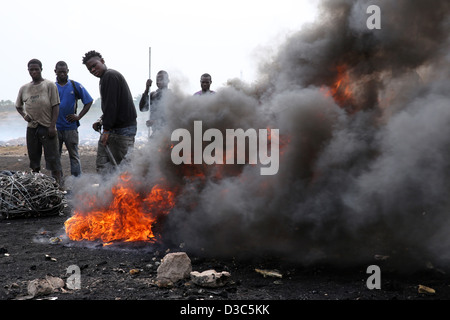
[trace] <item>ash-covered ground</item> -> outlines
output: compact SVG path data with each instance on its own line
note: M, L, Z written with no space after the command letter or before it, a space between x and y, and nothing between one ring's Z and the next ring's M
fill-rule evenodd
M422 260L422 268L407 269L395 254L387 256L373 252L373 259L362 264L353 266L322 264L304 265L289 261L288 257L279 257L248 252L237 257L223 257L212 250L203 254L190 252L188 247L178 244L123 243L105 246L97 242L74 242L64 238L64 223L72 214L71 208L67 207L63 215L37 218L0 220L0 300L32 299L87 300L154 300L213 301L258 300L297 301L300 307L303 300L445 300L450 298L450 275L444 266L434 266L431 261ZM188 279L177 281L173 286L159 287L155 282L159 263L167 253L185 251L192 262L192 270L201 272L206 270L227 271L231 274L231 281L222 287L210 288L195 285ZM66 271L73 264L81 269L81 288L73 291L65 286L50 293L30 298L27 289L32 280L53 276L60 278L66 283L71 274ZM2 169L27 171L28 162L24 147L1 147L1 158ZM366 271L371 264L381 267L381 289L369 289L366 282L372 274ZM81 150L84 172L94 172L95 154L94 150ZM272 270L283 277L264 276L254 269ZM68 170L68 156L63 154L63 166ZM419 290L420 285L432 289L435 293ZM413 249L405 248L412 257L415 253ZM417 255L418 262L423 257ZM56 237L63 241L54 241Z

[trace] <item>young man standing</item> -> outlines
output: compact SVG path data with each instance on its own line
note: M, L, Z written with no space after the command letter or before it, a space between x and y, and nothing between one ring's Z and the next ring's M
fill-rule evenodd
M137 115L132 96L128 85L122 74L115 70L107 68L105 61L100 53L93 51L88 51L83 58L83 61L90 73L99 78L102 114L101 118L93 124L93 129L99 132L103 126L103 130L98 144L96 164L97 168L97 172L101 173L109 169L111 164L120 164L125 157L134 147L135 138L137 130ZM111 155L115 159L110 159Z
M170 81L169 76L167 72L162 70L157 73L156 82L157 90L150 93L149 95L149 91L152 84L152 80L148 79L146 83L146 88L140 100L139 105L140 111L143 112L150 111L149 119L146 123L147 127L152 127L153 131L165 124L165 113L164 108L161 101L164 96L169 92L168 85ZM150 96L150 104L149 102L149 98Z
M58 131L59 149L60 155L62 151L63 142L68 150L70 162L71 174L76 177L81 174L81 163L78 149L79 141L78 128L80 124L79 121L89 110L93 102L92 98L86 89L79 83L75 81L69 80L68 74L69 70L65 61L60 61L55 65L56 83L60 98L59 114L56 125ZM78 115L76 108L78 99L80 99L84 105L84 107Z
M199 92L194 93L194 96L201 95L213 94L216 92L209 89L212 83L212 78L210 74L206 73L202 75L200 79L200 83L202 90L198 91Z
M30 162L30 167L33 172L39 172L41 163L42 149L44 150L46 169L51 171L52 176L62 188L62 173L58 143L56 124L59 112L59 105L60 101L57 87L53 82L42 77L42 63L37 59L33 59L28 62L28 70L33 82L25 84L20 88L16 102L16 109L28 123L26 135L27 149Z

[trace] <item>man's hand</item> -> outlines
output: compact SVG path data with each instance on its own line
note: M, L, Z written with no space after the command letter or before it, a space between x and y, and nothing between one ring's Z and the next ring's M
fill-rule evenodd
M152 80L150 79L149 78L146 82L146 86L145 90L143 94L143 96L147 96L149 93L150 88L152 84Z
M69 122L75 122L80 120L80 117L78 115L74 114L70 114L66 116L66 120Z
M101 144L102 142L103 146L106 146L108 141L109 136L109 132L103 132L100 139L101 139Z
M146 91L148 91L152 84L152 80L150 79L148 79L146 83Z
M32 121L31 117L27 114L23 117L25 121L30 122Z
M56 126L50 126L48 129L48 136L51 138L55 137L57 133L57 131Z
M94 130L100 132L101 130L102 125L100 121L95 121L97 122L94 122L92 126Z

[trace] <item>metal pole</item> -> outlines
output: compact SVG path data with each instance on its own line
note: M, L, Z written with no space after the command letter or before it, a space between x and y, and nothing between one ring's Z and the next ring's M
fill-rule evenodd
M110 159L111 163L116 167L118 166L117 162L108 145L105 145L104 147L109 159ZM96 131L99 132L101 136L102 134L100 130L98 130Z
M151 47L149 47L149 75L148 79L151 79ZM149 90L149 100L148 98L149 106L149 114L148 119L149 121L151 117L150 106L150 100L151 90ZM150 125L148 128L148 138L150 138L152 130Z

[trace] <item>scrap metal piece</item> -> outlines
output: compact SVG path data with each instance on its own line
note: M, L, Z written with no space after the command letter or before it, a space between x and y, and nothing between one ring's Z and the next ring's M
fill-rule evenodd
M108 156L109 159L113 165L117 167L117 165L118 165L116 160L115 159L115 158L112 153L108 145L106 145L108 144L104 145L104 147ZM100 133L101 136L102 134L100 130L99 128L98 130L95 130Z
M418 292L421 293L430 294L434 294L436 293L434 289L426 286L424 285L419 285L418 288Z
M273 270L259 269L255 268L255 270L256 272L261 274L265 277L270 276L268 277L273 277L282 278L282 274L277 271L278 270Z

